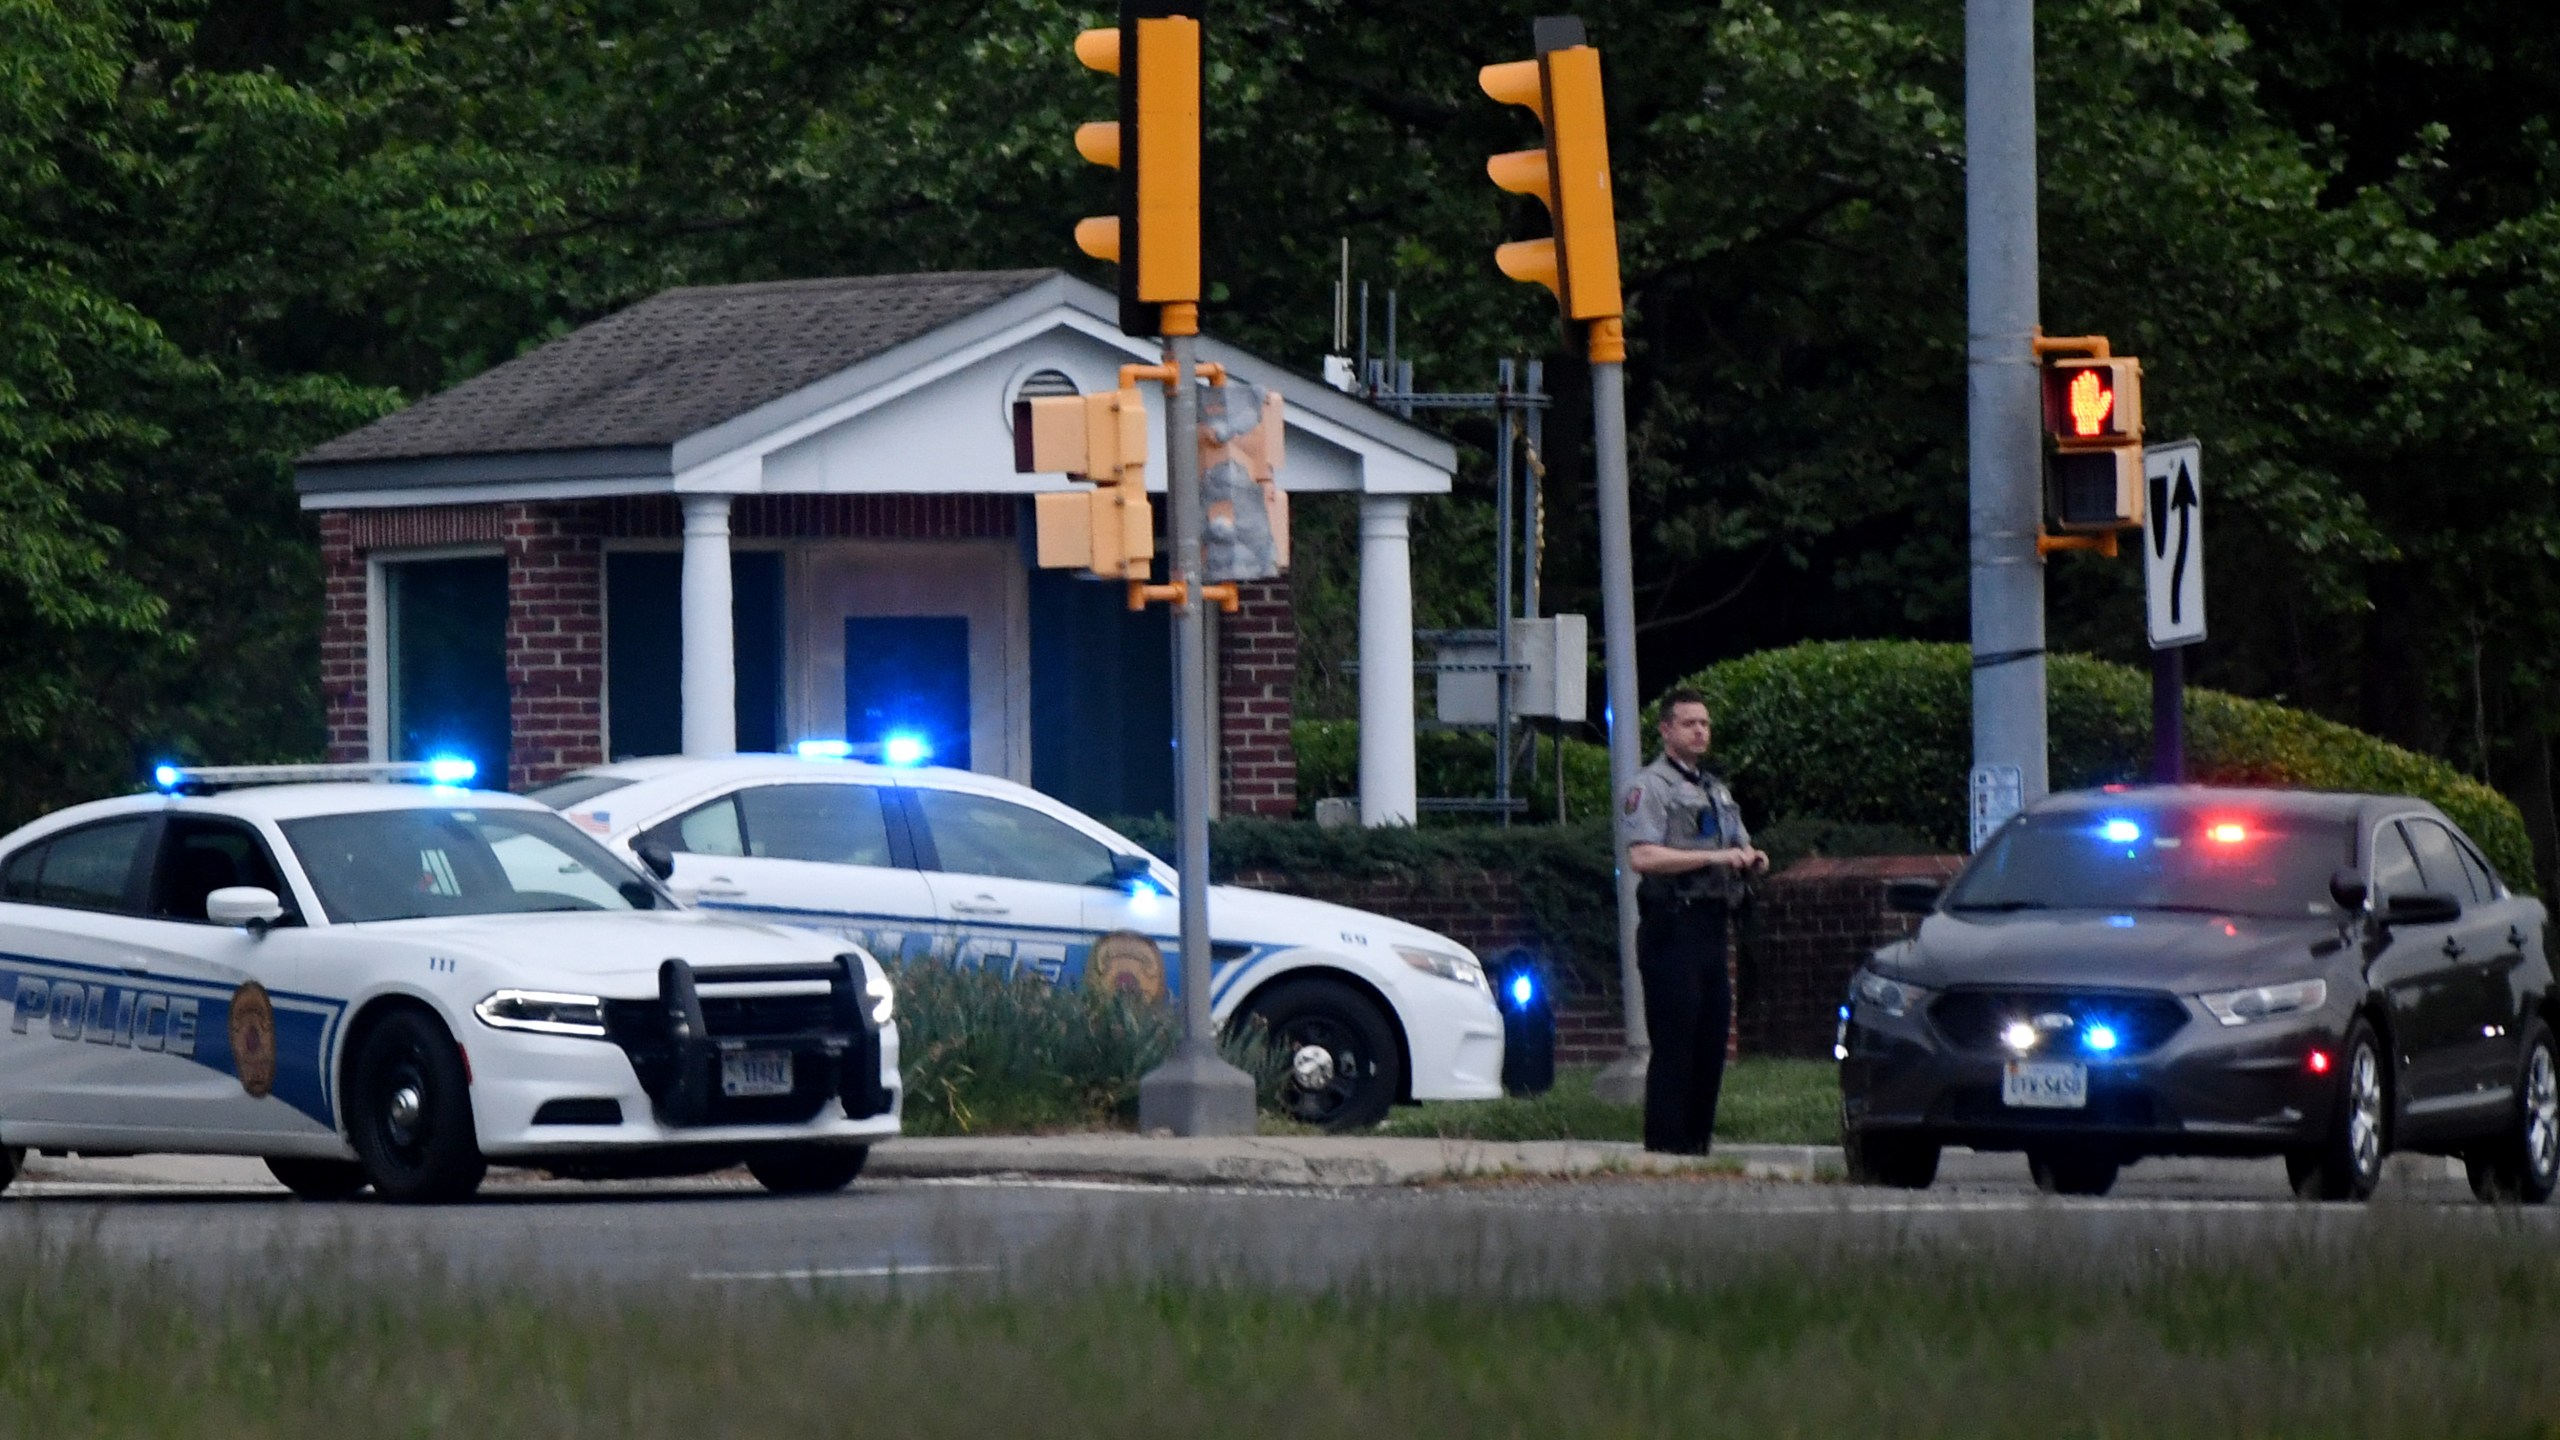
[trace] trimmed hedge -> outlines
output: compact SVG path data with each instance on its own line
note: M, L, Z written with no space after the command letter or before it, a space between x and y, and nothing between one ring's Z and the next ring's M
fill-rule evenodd
M1970 655L1963 644L1872 641L1811 643L1753 654L1710 667L1685 682L1708 697L1715 716L1714 766L1731 782L1748 816L1762 824L1797 816L1907 828L1954 852L1965 846L1971 745ZM2186 692L2188 771L2198 782L2407 794L2433 802L2471 834L2511 886L2536 889L2531 845L2519 811L2497 791L2439 761L2305 712L2208 689ZM2151 681L2142 671L2081 656L2054 655L2048 665L2051 779L2057 790L2139 780L2148 773Z

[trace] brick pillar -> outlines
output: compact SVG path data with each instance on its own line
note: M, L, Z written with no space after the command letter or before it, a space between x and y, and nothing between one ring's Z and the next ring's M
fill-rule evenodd
M1219 649L1220 763L1223 813L1285 816L1294 812L1296 802L1294 750L1290 730L1296 673L1297 630L1287 580L1243 583L1238 612L1218 616Z
M603 762L604 611L603 508L587 502L507 503L501 518L508 577L507 659L511 736L506 778L508 787L519 791L548 781L578 767Z
M332 762L360 762L369 758L370 724L367 564L356 546L354 516L339 510L319 515L324 594L320 652L322 693L325 717L326 759Z

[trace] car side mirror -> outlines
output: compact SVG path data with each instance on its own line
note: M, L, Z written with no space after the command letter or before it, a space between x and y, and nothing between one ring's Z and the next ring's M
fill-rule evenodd
M2460 917L2462 910L2460 901L2448 893L2429 891L2391 895L2385 903L2380 917L2386 926L2414 924L2419 925L2452 922Z
M663 882L671 879L675 868L675 858L671 849L661 842L652 840L639 843L635 848L635 854L641 863L654 877Z
M214 889L206 899L206 919L218 924L244 927L260 934L284 916L284 911L278 896L265 887L234 886Z
M1925 915L1935 912L1943 893L1943 887L1938 881L1916 878L1903 878L1888 881L1885 887L1885 897L1888 908L1899 913Z
M1112 888L1125 889L1134 881L1144 881L1152 886L1154 882L1152 863L1146 856L1115 852L1112 859L1111 882Z
M2343 909L2350 912L2360 912L2364 907L2368 897L2368 888L2360 872L2356 868L2343 866L2334 870L2329 880L2329 892L2336 903Z

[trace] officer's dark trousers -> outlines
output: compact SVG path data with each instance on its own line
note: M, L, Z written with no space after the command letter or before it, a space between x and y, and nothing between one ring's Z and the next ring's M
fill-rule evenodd
M1652 1047L1646 1085L1643 1141L1647 1150L1684 1154L1705 1154L1710 1146L1724 1068L1732 999L1726 965L1727 907L1718 901L1681 906L1649 906L1643 911L1637 940L1646 1022Z

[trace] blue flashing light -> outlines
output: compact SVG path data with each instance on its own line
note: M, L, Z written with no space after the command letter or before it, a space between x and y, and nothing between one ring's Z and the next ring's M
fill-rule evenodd
M425 763L427 778L435 785L454 786L467 785L477 777L477 762L467 758L449 755L430 757Z
M1535 999L1536 989L1533 977L1525 972L1514 974L1508 985L1509 995L1516 1008L1527 1009Z
M2132 915L2111 915L2106 918L2106 924L2113 928L2135 928L2136 922Z
M2118 1034L2113 1027L2103 1023L2092 1023L2083 1030L2082 1038L2085 1048L2094 1052L2108 1052L2114 1050L2120 1042Z
M2101 825L2099 831L2101 838L2112 843L2132 843L2140 838L2141 830L2138 824L2128 819L2110 819Z
M152 774L154 786L163 791L175 790L183 778L183 772L175 765L163 763L154 767Z
M1161 892L1151 883L1141 880L1129 886L1129 913L1137 917L1150 917L1160 909Z
M855 750L850 742L839 739L812 739L797 742L794 747L794 753L801 758L842 760L851 758Z
M887 765L904 768L924 765L932 756L932 747L923 737L909 732L896 732L885 737L880 746L882 759Z

